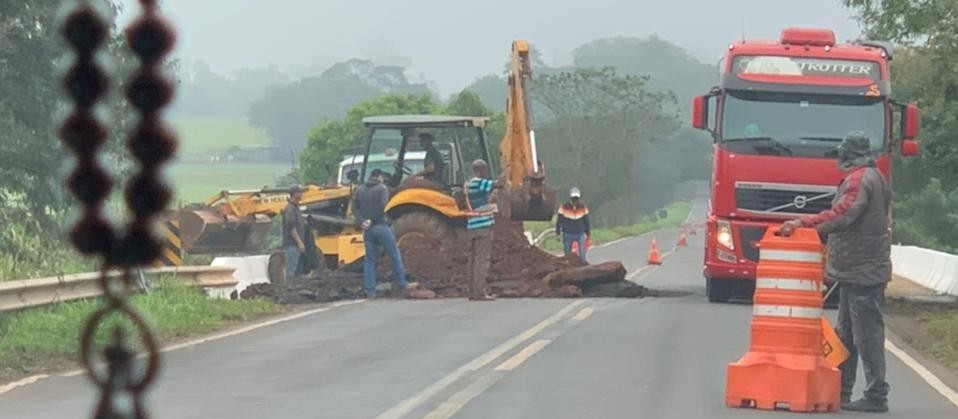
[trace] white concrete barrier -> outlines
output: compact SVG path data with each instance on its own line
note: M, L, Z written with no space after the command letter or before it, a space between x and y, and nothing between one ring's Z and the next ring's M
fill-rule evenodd
M893 270L896 275L910 280L918 284L942 294L958 296L958 256L946 253L914 246L905 246L893 245L891 257L893 264Z
M247 287L253 284L264 283L269 283L268 270L269 255L254 255L256 256L234 257L217 257L212 261L211 266L223 266L230 267L235 269L233 275L238 283L234 288L213 290L215 293L210 293L210 297L226 298L230 298L230 294L234 291L239 295Z

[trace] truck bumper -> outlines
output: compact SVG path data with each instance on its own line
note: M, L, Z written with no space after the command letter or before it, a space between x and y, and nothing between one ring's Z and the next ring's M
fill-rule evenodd
M734 249L730 249L718 243L717 238L717 220L711 217L706 223L706 240L703 273L706 278L722 280L737 279L755 280L759 253L758 244L768 227L779 224L778 222L756 222L728 220L730 224Z

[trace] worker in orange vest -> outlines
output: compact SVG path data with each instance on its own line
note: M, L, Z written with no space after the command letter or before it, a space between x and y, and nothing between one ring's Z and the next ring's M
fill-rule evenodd
M591 232L590 228L589 211L587 207L581 199L581 193L578 188L574 187L570 189L570 200L563 204L558 211L555 233L562 238L564 249L564 254L568 256L572 253L572 247L573 243L577 243L581 260L586 261L587 246L586 244Z
M839 314L836 332L851 354L840 367L842 375L842 409L851 411L872 412L886 412L889 386L885 380L886 367L884 345L885 340L883 314L884 290L892 274L890 224L891 187L876 166L872 151L872 144L866 134L856 131L846 136L838 148L840 169L847 173L834 196L831 209L786 222L780 231L787 236L798 227L815 227L821 235L826 236L828 252L825 279L837 283L840 293ZM851 402L851 396L856 377L859 355L862 361L866 383L864 398Z

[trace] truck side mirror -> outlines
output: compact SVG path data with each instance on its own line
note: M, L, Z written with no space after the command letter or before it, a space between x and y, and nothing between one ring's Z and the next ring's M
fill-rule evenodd
M906 106L903 113L903 121L902 132L904 139L909 139L914 140L919 135L920 125L920 116L918 108L914 102Z
M909 157L918 155L920 149L918 144L916 140L910 139L903 139L901 143L900 151L903 156Z
M697 129L708 130L708 101L706 96L698 96L693 99L692 114L692 126Z
M915 139L918 135L920 130L920 115L918 107L915 103L910 103L904 107L902 114L901 130L902 135L900 151L903 156L915 156L919 154L919 147Z

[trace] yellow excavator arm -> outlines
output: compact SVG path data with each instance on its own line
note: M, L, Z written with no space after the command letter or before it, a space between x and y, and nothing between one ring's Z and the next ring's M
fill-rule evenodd
M500 143L502 169L506 176L506 205L500 205L503 215L516 221L550 221L555 210L556 198L555 190L545 184L545 167L539 159L535 139L535 133L532 127L531 98L529 90L532 74L529 43L524 40L515 40L512 46L512 55L508 80L508 93L505 136Z

